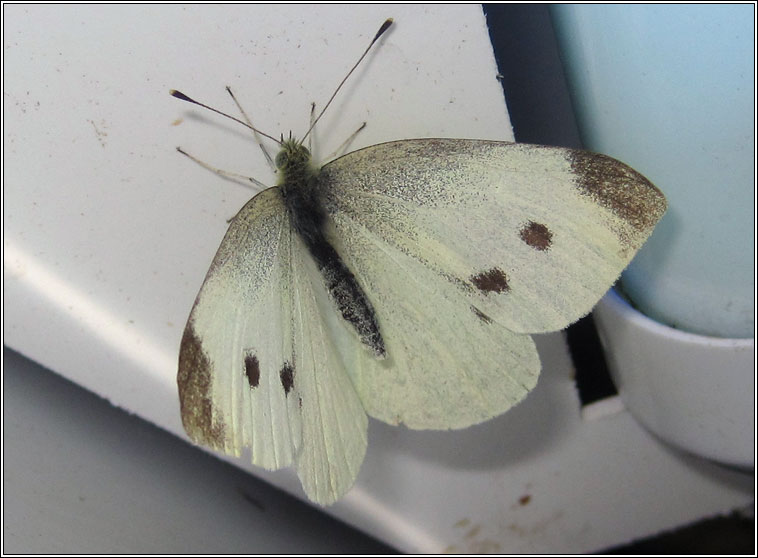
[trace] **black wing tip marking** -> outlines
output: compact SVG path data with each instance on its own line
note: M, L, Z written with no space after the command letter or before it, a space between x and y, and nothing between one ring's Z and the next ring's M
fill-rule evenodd
M180 347L177 381L180 400L181 417L185 430L193 441L215 448L224 448L226 440L225 424L215 417L211 393L212 382L211 367L210 361L190 321L186 326Z
M662 192L644 176L627 165L609 156L581 150L570 150L568 158L572 171L577 178L577 186L598 204L606 208L626 222L638 233L646 238L666 211L667 201Z

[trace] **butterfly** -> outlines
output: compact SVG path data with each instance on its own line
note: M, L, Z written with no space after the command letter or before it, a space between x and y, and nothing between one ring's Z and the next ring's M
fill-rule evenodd
M458 429L489 420L519 403L536 384L541 365L531 334L559 331L589 312L641 247L667 208L663 194L638 172L610 157L577 150L494 141L453 139L407 139L370 146L342 156L320 167L314 164L302 140L278 139L278 184L255 195L233 219L196 298L181 341L177 377L183 426L193 441L236 456L249 446L254 464L271 470L294 465L306 495L317 504L330 505L352 487L366 453L368 417L414 429ZM371 44L392 24L388 19ZM180 93L174 96L200 104Z

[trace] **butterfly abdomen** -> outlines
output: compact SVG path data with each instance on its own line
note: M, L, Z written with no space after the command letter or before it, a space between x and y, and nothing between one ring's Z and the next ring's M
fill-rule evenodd
M344 319L354 328L362 342L378 357L384 357L386 353L383 339L381 335L374 310L368 298L353 274L326 238L323 231L326 216L326 212L316 190L316 173L310 167L310 161L306 161L301 168L290 159L288 164L285 168L280 167L284 175L280 185L293 228L303 241L318 267L328 292Z
M335 250L320 232L305 243L316 262L324 280L328 291L341 313L344 319L353 326L359 335L362 342L374 352L379 358L385 356L384 342L380 333L373 307L351 271L344 263Z

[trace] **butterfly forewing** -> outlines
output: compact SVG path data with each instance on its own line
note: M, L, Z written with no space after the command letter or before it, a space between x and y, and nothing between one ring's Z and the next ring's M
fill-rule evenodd
M336 233L349 252L354 226L368 231L381 241L436 272L435 283L443 281L456 285L463 307L474 306L492 319L518 333L535 333L559 330L587 314L614 281L642 245L665 210L665 197L646 179L622 163L608 157L566 149L479 140L418 139L379 144L343 156L322 168L321 179L327 207L334 221L346 223Z
M184 427L195 441L209 437L207 424L214 424L217 432L212 446L238 455L244 446L253 447L253 463L271 469L286 466L292 462L299 442L300 417L293 413L279 379L279 370L292 359L293 344L288 315L287 287L291 277L289 231L286 215L281 209L280 197L276 191L264 191L249 202L232 222L220 246L194 305L185 332L180 355L179 384ZM206 419L196 420L191 400L207 399ZM195 353L203 355L205 366L197 366L197 358L190 362L184 357ZM256 254L255 259L237 249L239 245L249 246ZM265 335L270 328L277 329L278 336ZM277 428L272 431L271 420L278 420Z
M258 193L235 217L215 257L190 315L181 347L178 379L184 427L194 440L237 456L245 446L251 449L253 463L268 469L278 469L296 462L298 474L309 497L316 502L330 504L351 487L365 452L367 419L334 345L335 334L328 332L318 300L327 297L320 275L292 227L279 188Z

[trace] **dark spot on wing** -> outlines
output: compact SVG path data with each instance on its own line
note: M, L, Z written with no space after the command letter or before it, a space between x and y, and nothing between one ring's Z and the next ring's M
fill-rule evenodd
M256 356L249 354L244 357L245 372L248 382L251 388L255 388L259 385L260 377L260 371L259 362Z
M477 308L476 307L472 305L470 307L473 313L480 319L485 323L489 324L492 323L492 319Z
M543 224L530 221L524 225L520 231L520 237L529 246L539 251L544 251L549 249L552 243L553 233Z
M506 274L498 268L494 268L482 272L470 278L475 287L486 293L491 292L503 293L509 291L510 287L509 287Z
M294 369L289 363L285 362L283 367L280 373L280 379L286 395L291 391L294 384Z
M599 205L611 211L626 222L639 234L642 238L620 238L634 247L639 246L647 237L666 210L666 200L661 191L642 175L627 165L607 156L585 151L573 150L567 155L573 171L577 178L577 184L583 193L589 196Z
M531 500L531 495L527 494L525 494L519 498L519 504L522 506L528 505Z
M181 417L185 430L193 441L218 449L225 448L225 425L214 416L211 394L211 387L212 383L210 362L190 321L186 326L180 346L179 363L177 381L180 400Z

